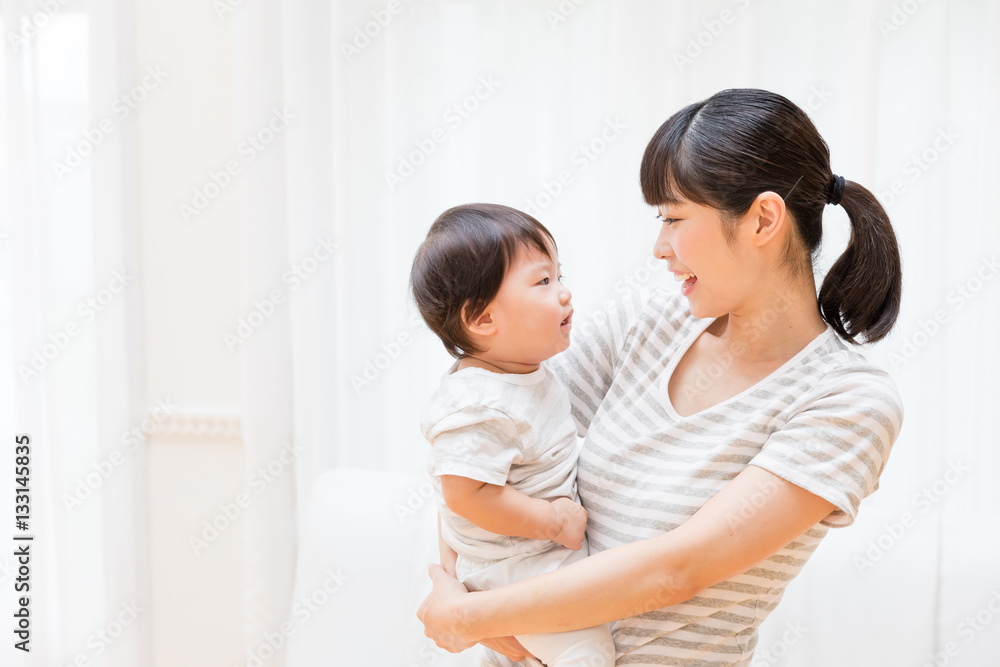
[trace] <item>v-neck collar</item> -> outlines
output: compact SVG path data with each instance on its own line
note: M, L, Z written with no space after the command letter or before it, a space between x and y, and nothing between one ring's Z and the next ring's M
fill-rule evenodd
M669 383L673 373L681 360L693 344L697 337L719 318L705 318L696 322L692 329L676 351L666 369L662 374L661 389L664 409L670 417L676 421L690 420L716 410L740 399L766 385L797 363L822 343L833 330L828 323L825 329L816 336L791 358L767 376L743 391L714 405L687 416L681 416L674 407L669 395Z

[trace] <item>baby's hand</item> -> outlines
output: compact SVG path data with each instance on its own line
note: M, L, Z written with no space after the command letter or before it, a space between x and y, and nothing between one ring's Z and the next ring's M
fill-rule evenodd
M556 516L552 526L553 534L549 539L574 551L582 548L583 541L587 524L587 511L579 504L565 497L560 497L550 502Z

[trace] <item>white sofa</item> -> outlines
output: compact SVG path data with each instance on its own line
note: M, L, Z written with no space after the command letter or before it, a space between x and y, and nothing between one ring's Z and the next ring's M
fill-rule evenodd
M754 665L780 665L790 667L924 667L991 667L1000 665L1000 515L956 515L915 509L894 510L864 506L854 526L832 530L762 628ZM430 483L422 476L341 468L323 473L313 490L302 524L291 618L293 629L286 648L286 667L329 665L360 667L477 667L474 649L455 656L438 649L423 634L414 611L429 589L426 564L437 561L436 517Z

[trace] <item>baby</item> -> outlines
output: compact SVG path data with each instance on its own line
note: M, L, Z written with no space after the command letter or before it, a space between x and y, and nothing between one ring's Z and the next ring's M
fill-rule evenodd
M502 205L470 204L446 210L432 225L413 262L410 283L421 316L456 360L442 377L421 418L421 431L432 446L428 463L437 494L442 541L457 553L455 575L471 592L494 588L553 570L587 556L586 512L578 502L576 487L576 433L566 389L542 362L569 347L572 313L571 292L562 285L556 243L547 229L529 215ZM516 636L523 646L550 667L614 665L614 646L606 624L578 631Z

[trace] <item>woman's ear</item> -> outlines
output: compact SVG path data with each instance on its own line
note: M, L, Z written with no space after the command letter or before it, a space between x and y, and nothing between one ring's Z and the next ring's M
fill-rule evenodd
M777 238L783 231L786 221L786 209L783 199L776 193L769 191L759 194L751 211L753 217L753 236L756 245L761 246L766 244Z

